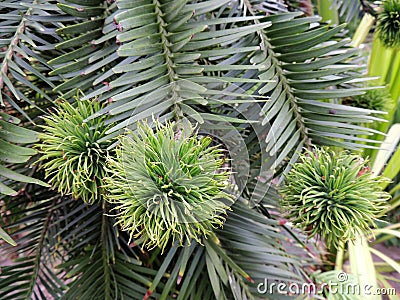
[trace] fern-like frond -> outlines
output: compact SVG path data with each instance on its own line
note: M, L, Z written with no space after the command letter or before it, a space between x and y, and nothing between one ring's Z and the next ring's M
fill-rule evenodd
M38 140L36 132L19 126L20 120L5 113L0 113L0 186L0 194L16 196L20 187L20 183L34 183L44 186L48 186L47 184L39 180L23 174L27 170L23 166L23 163L27 163L30 158L38 152L30 148L21 146L21 144L30 144ZM3 239L14 246L16 244L7 233L0 227L0 239ZM17 169L17 168L22 166L21 170Z
M99 73L106 74L115 61L117 60L115 40L115 35L111 36L106 33L107 29L103 27L106 17L110 15L114 5L109 6L105 1L64 1L57 4L58 9L66 16L69 16L65 21L61 20L61 25L55 31L60 37L60 41L53 47L60 52L60 56L55 56L48 62L53 68L49 75L56 75L62 78L53 91L60 94L62 98L68 99L75 95L78 90L87 91L96 85L96 80L100 77ZM112 36L114 38L111 43L107 42Z
M252 58L252 62L263 64L264 70L257 75L262 79L273 81L262 85L257 90L258 94L269 96L269 100L263 107L261 111L263 118L262 124L267 124L271 126L266 138L266 150L270 156L275 156L275 167L290 156L290 164L297 160L297 153L305 146L312 144L332 145L355 149L366 146L361 143L371 141L365 138L359 138L360 134L371 135L374 131L362 125L378 119L372 115L374 111L336 104L334 100L340 98L363 93L363 88L357 88L356 83L360 75L359 66L354 60L357 51L348 47L349 40L338 37L343 26L332 27L318 23L320 17L301 17L299 13L286 13L265 18L273 24L258 33L264 46L262 50Z
M162 123L174 119L198 123L199 134L206 135L213 131L226 147L231 141L240 161L233 157L229 162L235 174L234 184L243 196L227 215L226 223L206 240L190 241L183 247L174 244L163 252L156 248L150 250L143 246L143 237L128 243L129 237L116 226L111 205L101 201L89 206L77 200L59 197L52 191L31 188L15 198L5 197L4 209L12 212L4 221L18 244L14 251L19 257L11 266L3 267L0 276L0 299L11 299L152 299L255 299L265 297L257 292L257 285L266 279L302 283L309 254L301 237L274 217L279 197L274 186L280 182L303 148L316 144L358 149L374 142L365 137L378 132L362 125L377 120L376 111L340 105L340 98L362 94L366 88L357 87L362 69L358 64L356 51L348 46L349 40L343 38L344 25L334 27L320 22L320 17L305 17L301 12L288 13L284 1L228 0L191 1L187 0L123 0L111 1L89 0L32 1L24 2L9 0L1 3L0 37L1 65L0 83L4 103L9 107L13 106L27 118L38 119L25 111L59 97L69 102L80 90L85 95L83 99L95 98L106 105L83 120L104 119L109 129L99 142L109 141L127 127L134 129L137 121L153 117ZM15 137L29 138L32 133L0 119L1 129L9 130L0 141L12 149L3 155L28 158L35 153L13 144L24 143ZM11 172L2 174L0 169L0 175L23 182L32 180ZM6 194L14 194L15 190L6 190Z
M369 13L373 12L373 10L367 0L333 0L332 3L332 7L338 10L340 16L344 18L345 22L349 22L357 20L361 16L363 11L369 12Z
M140 265L141 263L136 258L121 251L115 229L113 228L108 216L104 215L102 209L96 205L89 208L84 205L80 205L75 209L83 213L79 216L75 214L66 215L63 221L64 225L59 236L63 242L59 246L68 251L69 256L58 267L64 274L63 279L69 281L67 291L58 299L140 299L146 292L146 288L150 283L149 272L152 274L156 273ZM125 249L129 249L126 245L122 245Z
M304 268L311 263L308 252L296 241L288 237L284 229L277 220L269 219L256 211L249 209L247 205L239 201L233 206L233 210L229 215L223 229L219 230L217 234L219 240L220 246L226 254L244 273L235 272L235 268L231 268L236 275L236 281L230 281L232 290L234 293L233 286L238 284L237 280L240 279L239 284L247 286L245 290L256 298L262 297L256 287L266 279L271 282L304 282ZM243 275L248 274L248 279Z
M0 174L1 178L0 185L0 193L8 195L16 195L18 192L11 187L9 185L14 181L26 183L35 183L43 186L47 186L47 184L41 181L24 175L13 170L17 164L25 163L38 152L36 150L18 145L19 144L31 144L38 141L37 133L31 130L30 130L17 125L22 121L5 113L0 113Z
M57 230L52 225L58 213L56 213L59 203L60 197L54 193L48 190L35 188L34 190L29 189L22 195L5 201L7 208L14 213L7 217L12 224L9 228L17 228L13 233L17 246L7 250L6 248L2 249L2 255L6 254L12 256L17 257L14 262L10 265L2 267L0 275L0 299L49 299L49 297L57 298L67 286L60 280L58 272L54 268L56 261L51 250L55 243L54 236ZM27 195L31 200L31 204L26 203Z
M41 49L48 50L51 43L43 38L44 35L49 35L47 26L37 21L37 17L46 15L46 5L37 3L37 1L31 1L25 2L10 0L0 2L0 90L1 88L0 101L1 105L11 105L23 115L26 119L31 120L31 116L26 113L24 107L40 107L40 102L44 100L51 103L51 89L55 86L53 82L53 78L46 76L50 69L40 51Z
M84 205L80 205L74 210L60 219L65 228L60 231L59 237L62 241L58 247L68 249L69 257L65 258L64 262L57 267L65 273L64 280L69 279L68 288L60 299L133 299L192 299L194 289L200 293L195 296L202 294L201 289L207 289L212 291L207 285L202 287L198 281L203 278L200 274L204 266L203 248L194 241L185 247L180 247L176 244L163 254L159 248L149 252L144 249L139 249L141 240L136 240L128 246L126 236L122 233L118 234L114 225L114 221L105 215L101 216L101 208L96 205L89 208ZM200 286L194 288L194 283Z
M199 3L160 1L141 1L137 2L125 1L118 1L116 5L107 9L112 13L105 18L102 37L91 42L87 40L81 49L72 42L76 38L86 34L64 36L64 41L55 46L69 52L59 58L53 59L50 63L55 64L62 63L54 72L66 78L65 82L55 89L68 93L70 89L79 87L87 94L86 98L99 97L100 101L112 102L96 115L107 114L111 115L109 122L119 122L109 133L117 131L138 119L152 116L165 116L165 118L188 116L200 121L208 116L199 116L193 107L202 106L212 102L213 95L220 94L223 87L234 82L248 82L253 80L245 77L236 77L229 73L230 70L249 71L260 68L243 59L260 47L252 41L256 31L269 26L268 21L257 24L247 24L248 21L263 18L258 16L218 15L229 5L229 1L210 1ZM71 31L73 26L83 26L87 21L67 26L57 31ZM237 60L243 63L232 66L221 58L230 57L233 62ZM72 71L79 66L86 66L78 75ZM228 74L216 85L222 73ZM210 64L209 61L222 61L217 64ZM90 81L93 90L86 86ZM68 13L78 15L73 10Z

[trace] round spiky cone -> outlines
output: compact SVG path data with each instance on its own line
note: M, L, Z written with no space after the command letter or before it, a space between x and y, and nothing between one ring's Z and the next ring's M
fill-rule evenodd
M380 215L385 207L390 196L382 190L379 183L386 179L379 177L372 177L367 165L367 161L356 155L341 153L337 154L326 148L308 151L300 156L300 161L296 163L286 177L285 185L281 190L282 196L282 206L287 212L288 217L296 227L303 229L312 237L318 235L324 238L328 247L338 247L341 243L352 240L359 234L370 232L370 227L376 217Z
M120 138L120 145L116 152L116 158L110 158L108 166L111 175L107 180L107 201L115 205L118 212L116 216L117 222L123 230L128 231L131 237L140 238L147 247L157 246L164 249L170 240L182 242L194 239L201 242L202 237L209 235L215 227L222 226L224 219L224 215L232 201L232 196L225 191L229 183L230 174L224 167L225 158L221 149L209 146L212 140L209 136L199 138L193 133L193 129L183 129L179 132L174 132L174 124L163 125L156 123L155 132L148 124L139 124L137 132L131 132Z
M45 170L46 178L49 178L50 184L64 194L70 194L76 198L80 198L88 203L92 203L96 201L101 197L103 181L105 174L105 167L108 143L98 141L104 137L108 127L104 125L104 117L95 118L85 122L84 120L100 110L101 106L97 101L78 101L73 105L67 102L59 102L56 112L44 118L45 124L43 127L44 132L39 136L42 142L38 146L42 154L41 161L45 161L42 166Z
M400 0L387 0L383 2L383 11L378 14L378 20L377 29L379 38L383 42L385 46L390 47L400 47Z

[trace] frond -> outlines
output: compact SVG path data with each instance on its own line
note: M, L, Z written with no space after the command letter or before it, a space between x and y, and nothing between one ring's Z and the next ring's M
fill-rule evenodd
M202 293L199 289L205 289L198 282L201 271L204 265L203 249L195 241L185 247L180 247L175 243L165 254L161 254L161 248L150 252L140 248L140 240L135 241L128 246L126 236L122 233L118 233L113 225L114 221L107 216L101 214L101 208L95 205L89 208L84 205L80 205L62 220L65 225L59 236L63 242L59 245L68 250L69 256L57 267L65 272L64 279L69 279L68 289L60 299L133 299L146 299L150 298L165 299L190 299L193 295L193 289L199 291L199 297ZM199 288L195 288L192 284L199 284Z
M16 164L26 163L33 155L38 154L36 150L18 145L19 144L31 144L38 141L37 133L31 130L30 130L17 125L22 121L5 113L0 113L0 159L2 163L0 166L0 174L1 178L0 185L0 193L7 195L16 195L18 192L9 186L13 181L28 183L35 183L43 186L47 186L47 184L41 181L24 175L19 172L14 171Z
M99 97L99 101L109 101L109 105L92 117L104 114L110 114L109 122L118 123L108 132L114 136L122 129L141 119L156 116L164 119L188 117L200 124L209 117L203 107L227 105L226 94L235 85L233 97L243 101L265 101L261 96L269 96L271 100L261 108L264 115L262 124L271 123L271 129L267 139L267 151L276 157L276 166L290 153L312 143L344 146L348 148L357 148L366 140L354 136L360 134L369 134L367 129L357 124L373 121L371 111L337 105L324 100L361 94L363 89L351 88L359 74L354 63L355 52L348 47L348 40L339 38L342 26L332 28L323 24L317 25L318 17L301 18L299 13L280 14L264 18L258 15L261 6L236 5L233 9L227 1L210 1L205 3L167 2L126 2L122 0L115 5L107 9L102 38L88 42L84 46L88 53L74 46L75 35L55 47L67 50L64 64L76 63L75 58L82 52L87 65L80 77L72 72L63 74L63 67L57 68L54 72L68 78L60 87L79 87L88 92L84 98ZM253 99L249 99L248 92L252 88L257 88ZM79 16L78 11L63 9L67 12ZM98 50L91 48L90 44L101 45ZM97 16L103 16L100 8L96 8ZM245 16L246 12L252 12L253 16ZM93 89L85 88L86 84L92 85ZM61 62L57 57L52 63ZM93 62L101 58L97 64Z
M23 163L27 163L30 158L38 152L28 147L19 146L22 144L30 144L38 140L36 132L17 125L22 121L5 113L0 113L0 185L0 194L16 196L19 193L15 190L21 188L20 184L15 183L34 183L44 186L48 186L47 184L39 180L23 174L27 172L26 168L19 169ZM0 226L0 239L3 239L14 246L16 244Z
M260 47L251 40L256 31L269 26L268 22L247 25L247 21L262 18L257 16L248 17L224 14L220 15L229 5L228 1L214 1L190 4L185 1L174 2L164 1L154 3L150 1L138 2L118 1L116 6L109 7L111 14L106 17L103 29L104 36L91 42L87 41L82 50L70 43L76 35L55 46L69 52L64 55L49 62L53 64L64 63L60 67L53 71L68 79L56 89L68 93L68 88L81 88L86 94L86 98L99 97L99 101L112 102L96 115L107 114L111 115L109 122L119 122L109 133L117 132L139 119L154 116L164 116L164 120L174 117L188 116L201 122L208 116L196 113L197 107L213 103L211 99L232 82L247 82L253 79L236 78L229 73L230 69L249 71L259 68L248 63L238 64L233 68L220 58L229 57L241 60ZM78 68L76 60L78 56L82 57L78 65L87 66L79 75L72 72L64 72L63 68L72 64ZM209 64L210 61L222 61L218 64ZM221 73L229 75L221 79ZM212 86L220 78L220 84ZM86 87L86 83L91 84L93 88ZM65 26L62 30L68 30L69 26ZM246 95L238 94L246 99Z
M24 2L10 0L0 3L0 25L1 29L0 36L0 56L1 60L0 67L0 102L3 107L7 102L7 105L12 106L27 119L31 120L30 116L25 112L26 108L33 107L40 107L42 101L51 102L51 89L55 86L52 78L45 75L50 69L39 50L49 50L49 41L42 38L44 33L48 32L45 24L38 22L36 18L47 13L45 11L46 5L35 4L36 1Z
M102 87L104 80L96 81L104 74L109 74L109 70L117 60L115 40L115 35L111 36L107 33L107 28L103 27L106 17L110 18L110 14L113 10L114 5L109 6L103 1L81 1L72 1L60 2L57 4L58 10L68 18L61 21L62 26L59 26L55 31L60 37L60 41L53 46L60 52L60 56L55 56L48 62L52 68L50 75L55 75L61 77L59 84L55 87L53 91L58 93L63 99L68 99L76 95L78 90L83 91L93 90L92 88L100 83ZM114 38L110 43L110 38Z
M66 286L59 278L57 272L54 268L55 260L50 246L55 244L54 235L57 229L52 226L52 223L56 217L56 211L59 204L60 197L50 191L43 189L29 189L22 195L5 201L8 209L14 213L6 217L12 225L9 225L8 230L15 228L12 236L18 245L10 249L2 249L2 255L8 255L17 257L11 265L2 267L0 277L0 299L47 299L51 296L55 298L62 293ZM28 194L31 200L30 205L26 201Z
M364 0L345 0L347 1L339 0L333 0L332 2L332 6L336 8L339 12L339 15L344 18L345 22L349 22L357 20L361 15L362 17L362 11L366 11L370 12L373 11L368 3L368 1Z
M259 33L265 48L252 58L252 63L260 63L264 65L265 71L260 72L258 76L262 79L273 81L259 87L257 93L269 96L269 100L262 108L263 119L262 124L269 124L270 128L266 138L266 150L270 156L275 156L276 167L287 157L291 157L290 164L297 160L297 153L305 146L312 144L328 145L354 149L366 147L363 143L372 141L358 136L362 134L371 135L373 130L361 125L378 119L372 115L375 111L340 105L329 99L336 99L353 95L362 94L364 89L354 86L361 74L357 71L360 67L354 62L356 51L347 46L349 41L338 37L342 29L341 26L333 27L317 23L320 17L299 17L299 13L288 13L265 18L273 24Z
M273 15L277 14L286 13L288 12L290 7L287 2L289 1L281 0L269 0L265 1L261 0L247 0L248 5L247 3L246 5L246 1L241 0L240 3L241 9L243 9L243 12L246 16L247 12L248 11L251 15L255 12L262 12L266 14L267 15ZM299 1L296 1L297 4L299 4Z
M233 210L229 215L223 229L219 230L217 234L220 241L220 245L224 250L226 254L242 271L242 273L235 272L237 278L242 279L242 285L247 286L248 292L256 298L262 296L257 289L257 285L264 282L266 279L270 282L303 282L306 280L305 275L305 269L311 262L311 253L303 247L305 242L298 243L301 240L296 241L289 237L283 226L277 220L269 219L256 211L248 208L248 204L242 203L239 201L233 206ZM234 293L234 285L237 285L237 281L233 280L231 287ZM302 238L296 233L299 238L305 240ZM243 274L248 274L248 278Z

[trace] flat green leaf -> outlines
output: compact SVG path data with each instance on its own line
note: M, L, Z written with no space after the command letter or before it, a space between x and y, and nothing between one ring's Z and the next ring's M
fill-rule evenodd
M93 17L100 15L104 12L104 8L102 7L89 7L73 6L60 3L56 4L60 9L66 13L76 17L80 17L84 18Z
M18 194L18 192L12 189L1 182L0 183L0 194L6 194L4 195L14 196Z
M13 246L15 246L18 244L3 230L0 226L0 239L2 239L8 243Z
M101 30L102 29L96 29L96 30L86 33L80 35L76 37L57 44L55 47L57 49L65 49L78 46L82 46L81 45L94 40L102 35Z
M33 183L38 184L42 186L48 187L51 185L47 185L49 184L43 182L43 181L26 176L14 171L4 167L0 165L0 175L13 180L21 182L29 183Z
M97 29L102 25L103 25L104 21L103 19L93 19L95 20L91 20L84 22L60 28L56 29L56 33L61 34L79 34L83 32L86 32Z

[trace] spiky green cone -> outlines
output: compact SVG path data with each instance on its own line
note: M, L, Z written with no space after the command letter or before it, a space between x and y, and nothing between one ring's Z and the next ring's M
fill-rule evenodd
M208 137L198 138L192 128L174 132L174 124L163 125L156 123L155 132L148 124L139 124L136 134L131 132L120 138L120 145L116 152L116 158L110 157L108 167L111 175L107 180L107 192L106 200L115 205L117 222L123 230L129 232L131 238L137 238L142 241L144 246L151 248L157 246L164 250L169 241L177 241L181 244L192 239L201 242L202 238L208 236L214 228L222 226L225 214L233 200L232 196L225 191L229 184L230 173L224 168L225 159L222 150L217 147L209 147L212 139Z
M291 171L287 174L284 187L280 191L282 195L282 207L287 212L287 216L293 223L297 227L304 230L311 237L318 235L324 238L329 249L337 248L343 243L353 240L357 235L370 233L370 226L374 226L374 221L383 211L391 195L381 190L380 183L386 179L379 177L372 177L367 165L367 161L356 155L341 153L337 154L325 147L314 152L308 150L300 156L299 162L293 165Z
M390 47L400 47L400 0L385 0L383 3L383 11L378 14L377 21L378 19L377 28L378 36L385 46Z
M107 153L107 148L110 142L100 142L99 140L104 136L108 128L104 123L105 117L101 117L90 120L86 122L84 120L100 110L101 106L97 101L81 101L77 100L74 106L67 102L59 102L56 112L47 117L43 117L46 125L42 126L44 132L38 136L42 142L38 146L42 154L40 161L43 161L42 167L45 171L46 178L49 178L49 183L60 192L67 195L71 195L76 198L80 198L84 201L91 204L100 199L103 189L103 180L105 176L105 168Z

